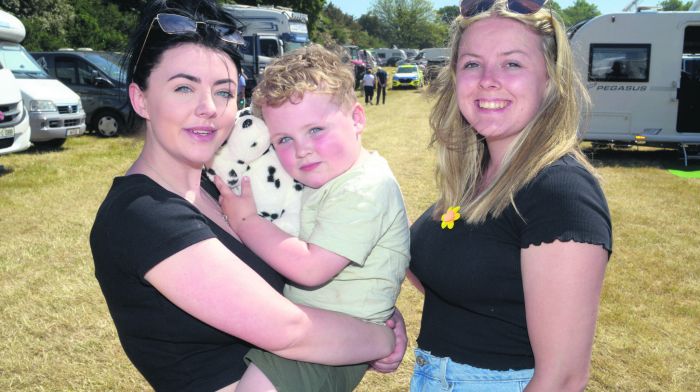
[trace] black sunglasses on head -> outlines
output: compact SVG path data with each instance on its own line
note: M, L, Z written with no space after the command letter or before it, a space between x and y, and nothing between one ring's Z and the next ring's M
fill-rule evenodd
M223 41L236 45L243 45L245 42L239 31L233 26L220 22L211 20L203 21L196 21L189 17L181 15L168 13L159 13L153 19L145 38L134 66L133 71L135 74L141 56L154 23L157 22L159 27L164 33L173 35L197 32L198 25L203 25L207 28L214 30L219 38Z
M508 0L507 5L509 11L511 12L525 15L534 13L540 10L547 1L548 0ZM493 6L496 0L461 0L460 12L463 17L467 18L488 10Z

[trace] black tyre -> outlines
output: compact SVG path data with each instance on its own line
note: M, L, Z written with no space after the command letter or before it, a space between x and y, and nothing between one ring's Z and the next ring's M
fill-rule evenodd
M123 131L125 125L124 121L120 115L114 111L104 110L94 115L92 127L100 136L107 137L111 137L115 136Z

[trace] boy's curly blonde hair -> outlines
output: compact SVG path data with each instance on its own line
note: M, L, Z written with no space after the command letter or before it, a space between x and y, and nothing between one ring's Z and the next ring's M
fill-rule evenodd
M350 64L343 62L340 55L319 45L315 44L288 53L270 63L265 69L262 82L257 85L253 93L253 106L260 111L265 106L277 107L287 102L295 103L301 101L305 93L328 94L336 104L345 109L351 107L357 100L354 89L354 74Z

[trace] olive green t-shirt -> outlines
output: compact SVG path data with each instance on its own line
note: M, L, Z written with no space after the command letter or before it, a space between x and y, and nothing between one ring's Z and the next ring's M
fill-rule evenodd
M302 199L301 225L299 238L347 258L350 262L342 271L326 284L311 289L290 284L283 289L285 296L296 303L340 312L375 323L382 323L392 315L409 260L409 225L399 186L385 159L375 152L365 152L349 170L317 189L305 188Z

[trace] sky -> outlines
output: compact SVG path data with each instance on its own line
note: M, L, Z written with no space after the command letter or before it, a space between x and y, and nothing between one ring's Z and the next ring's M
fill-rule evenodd
M367 12L373 2L372 1L344 0L327 0L327 3L331 3L347 14L349 14L356 18ZM602 14L619 12L632 1L630 0L586 0L596 5ZM445 6L454 5L459 5L459 0L431 0L433 6L436 10ZM640 0L637 6L655 6L662 0ZM557 0L557 2L562 8L566 8L575 3L575 0Z

